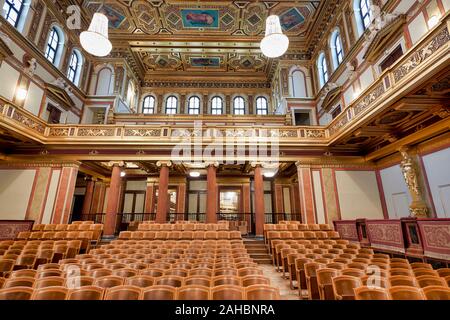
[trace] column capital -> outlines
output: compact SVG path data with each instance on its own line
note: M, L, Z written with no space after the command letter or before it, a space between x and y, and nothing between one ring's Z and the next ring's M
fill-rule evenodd
M251 167L255 168L258 167L264 168L267 169L278 169L279 167L279 163L265 162L251 162Z
M311 164L308 164L302 163L299 161L298 160L295 164L297 168L311 168Z
M125 166L125 162L123 161L112 161L108 162L108 167L115 167L113 166L119 167L123 167Z
M206 169L207 168L211 166L216 167L214 168L218 168L219 166L219 162L217 161L208 161L204 163Z
M156 163L157 167L161 167L165 166L166 167L170 167L172 166L172 162L169 160L162 160L160 161L159 161Z

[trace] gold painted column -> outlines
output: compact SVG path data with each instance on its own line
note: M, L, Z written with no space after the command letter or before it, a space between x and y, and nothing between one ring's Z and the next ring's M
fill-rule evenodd
M421 186L420 182L420 178L421 174L420 169L413 157L411 150L407 147L402 147L399 151L402 156L402 160L400 164L404 178L410 194L412 198L412 202L410 205L410 216L415 217L421 218L428 217L429 210L424 200L422 192L423 188Z
M93 197L94 189L95 185L95 181L93 178L89 177L87 181L87 183L85 195L83 203L82 213L83 215L92 213L91 212L91 208Z
M114 236L116 227L116 221L119 207L119 203L122 178L121 177L121 167L124 165L123 162L117 162L115 163L110 163L112 166L112 172L110 186L108 194L108 200L106 210L104 233L105 236L110 237Z
M160 169L159 187L158 196L158 201L156 217L156 223L166 223L168 214L169 206L168 186L169 184L169 168L171 165L171 161L158 161L157 165Z
M216 174L218 165L217 163L212 163L207 166L207 193L206 216L206 223L217 223L217 199L218 195L217 190L217 178Z
M265 220L265 215L264 192L264 185L262 169L262 164L251 164L254 168L254 191L255 213L255 235L260 237L263 236L263 231Z

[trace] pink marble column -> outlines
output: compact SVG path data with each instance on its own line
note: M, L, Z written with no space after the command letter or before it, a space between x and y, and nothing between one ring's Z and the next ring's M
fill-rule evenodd
M156 223L165 223L167 222L169 199L168 193L169 175L169 166L165 163L161 163L159 183L158 200L157 210L156 217Z
M254 199L255 205L255 229L256 236L263 236L263 231L265 220L264 192L264 184L261 165L256 165L254 172L254 195L255 201Z
M104 231L104 236L114 236L116 227L116 221L118 212L120 195L121 183L121 169L118 164L114 164L113 166L111 178L110 186L108 194L108 200L106 209L106 213Z
M206 217L206 223L217 223L217 182L216 171L217 169L215 165L212 164L207 167L207 194Z
M83 203L82 214L90 214L91 212L91 208L93 197L95 183L96 182L91 179L87 181L87 183L84 201Z

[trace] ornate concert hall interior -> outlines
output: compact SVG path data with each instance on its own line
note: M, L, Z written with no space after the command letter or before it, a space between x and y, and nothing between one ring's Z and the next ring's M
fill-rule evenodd
M231 300L347 300L450 299L450 63L450 0L186 0L0 0L0 183L0 300L84 299L93 300Z

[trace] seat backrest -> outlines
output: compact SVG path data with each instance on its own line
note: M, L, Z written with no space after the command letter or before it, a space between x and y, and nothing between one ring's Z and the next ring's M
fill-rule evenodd
M424 294L422 293L421 289L415 287L407 286L395 286L390 288L389 289L389 296L391 300L424 300L425 298Z
M198 285L186 285L188 286L183 286L178 289L177 300L209 300L210 292L209 287Z
M0 290L0 300L30 300L33 293L33 289L28 287L16 287L12 288L4 288Z
M354 289L362 286L362 283L360 279L356 277L344 275L341 276L333 277L332 282L333 290L335 295L338 300L354 297L355 294Z
M105 295L104 300L138 300L141 298L142 290L140 287L129 285L123 285L107 289Z
M70 300L102 300L104 295L105 289L97 286L86 286L84 287L71 290L70 289L67 299Z
M246 299L249 300L280 300L280 293L278 288L272 287L268 285L263 285L257 284L259 285L252 285L246 288Z
M317 281L319 285L331 285L332 283L332 279L337 276L338 276L339 272L338 270L329 268L323 268L316 271L317 277Z
M69 291L70 290L65 287L61 286L50 286L52 287L36 288L35 289L31 298L31 300L66 300Z
M387 291L386 289L378 288L371 288L364 286L362 287L356 288L354 289L355 295L355 299L358 300L389 300L389 296Z
M175 300L176 296L176 291L178 290L174 287L165 285L157 285L144 289L143 290L142 299L145 300Z
M422 289L422 290L427 300L450 300L450 289L449 287L441 286L428 286Z
M124 281L125 280L121 277L117 276L110 275L112 276L106 276L98 278L95 280L94 285L105 289L123 285Z
M443 287L447 286L447 285L444 279L439 277L425 275L423 276L416 277L417 283L418 283L420 288L424 288L430 286L443 286Z
M242 287L233 285L222 285L211 288L211 292L210 297L213 300L243 300L245 297L245 291Z

